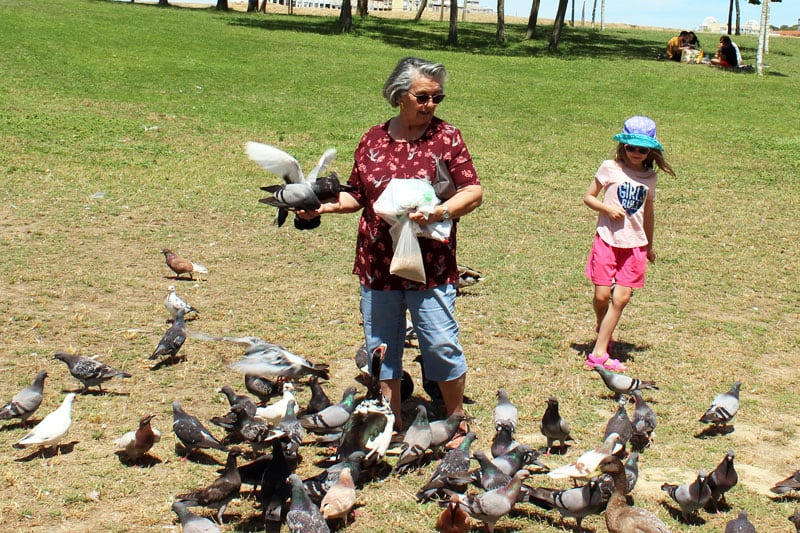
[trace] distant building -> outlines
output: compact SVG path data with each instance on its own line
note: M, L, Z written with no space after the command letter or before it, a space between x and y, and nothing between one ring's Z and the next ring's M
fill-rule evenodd
M706 17L703 21L698 30L703 32L718 33L722 34L727 33L727 22L720 23L715 17ZM758 34L759 32L760 25L758 21L751 19L740 26L740 30L742 34Z
M368 0L368 11L383 11L416 12L420 4L420 0ZM294 0L294 6L300 8L316 8L341 9L342 0ZM479 0L466 0L467 9L467 13L478 13L491 12L491 9L480 6ZM444 8L449 11L450 7L450 0L429 0L427 6L427 11L439 11L442 7L442 1L444 4ZM286 5L287 0L267 0L267 2L273 4ZM357 0L351 0L354 9L357 4ZM463 10L463 0L459 4L459 10Z

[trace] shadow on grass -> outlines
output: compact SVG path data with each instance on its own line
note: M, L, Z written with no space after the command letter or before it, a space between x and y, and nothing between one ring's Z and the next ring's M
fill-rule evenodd
M687 520L683 520L683 515L679 507L675 507L662 500L661 505L669 514L673 519L683 524L690 525L706 525L706 520L699 516L697 512L690 513Z
M505 24L506 44L498 45L495 37L496 23L458 22L458 46L447 44L448 22L403 20L372 17L364 19L355 16L352 36L367 38L400 48L422 50L455 50L478 55L518 57L542 56L559 58L567 60L584 59L653 59L664 50L666 41L655 32L652 40L611 31L601 32L584 28L564 27L558 50L549 51L549 39L552 32L552 25L539 25L534 39L525 40L526 24ZM295 16L251 13L233 15L229 24L271 31L309 33L334 36L340 33L338 18L315 16Z
M75 446L80 441L70 441L72 442L57 445L52 447L43 447L34 451L26 456L15 459L16 462L29 462L39 458L44 459L49 458L53 458L59 455L71 454Z

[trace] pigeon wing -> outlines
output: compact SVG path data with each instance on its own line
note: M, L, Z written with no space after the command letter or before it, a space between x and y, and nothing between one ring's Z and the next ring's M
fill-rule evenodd
M245 150L249 158L257 163L260 167L277 175L282 177L286 183L301 183L305 181L300 165L294 157L279 149L269 145L250 141L246 143Z

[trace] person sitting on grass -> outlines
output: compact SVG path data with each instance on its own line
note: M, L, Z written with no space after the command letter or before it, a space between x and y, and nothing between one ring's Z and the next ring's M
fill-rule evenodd
M734 68L738 67L738 62L736 50L733 46L730 37L724 34L720 39L717 52L715 57L710 59L710 64L714 66L726 68Z
M683 50L686 48L690 37L688 31L681 31L679 35L671 38L667 44L666 55L667 59L680 62Z

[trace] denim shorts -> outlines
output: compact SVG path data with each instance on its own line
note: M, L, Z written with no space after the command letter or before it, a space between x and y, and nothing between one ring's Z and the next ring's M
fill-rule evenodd
M381 380L402 378L403 365L402 360L405 340L406 322L406 311L409 311L417 336L427 379L433 381L450 381L465 375L467 368L464 353L458 340L459 330L453 315L456 293L455 284L444 284L427 290L373 290L361 285L361 309L367 348L370 352L381 343L388 344L381 375Z

